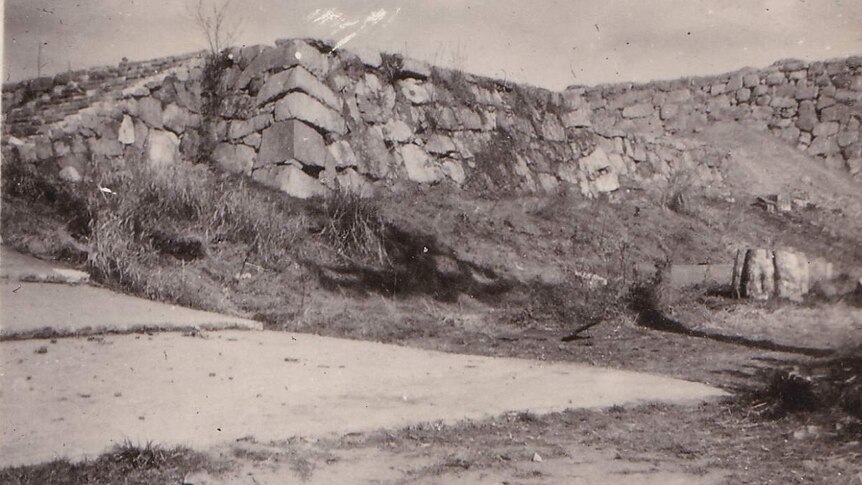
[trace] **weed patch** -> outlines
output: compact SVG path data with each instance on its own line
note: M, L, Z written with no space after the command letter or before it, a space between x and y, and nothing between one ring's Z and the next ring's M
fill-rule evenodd
M210 246L224 242L246 245L248 258L264 266L276 267L290 258L290 252L305 230L305 220L282 194L248 187L245 178L214 175L204 167L178 166L156 171L144 167L104 175L102 185L111 187L115 194L92 197L92 248L89 261L90 268L95 278L114 282L125 288L152 296L154 291L146 268L159 267L159 258L170 257L185 261L202 258Z
M167 448L151 443L141 446L126 441L94 460L75 463L65 460L58 460L38 465L7 468L0 470L0 482L7 484L24 485L57 485L114 484L142 485L156 483L182 483L185 476L191 473L205 469L215 470L217 467L204 455L182 447Z
M471 107L476 103L476 97L472 90L472 86L468 79L466 74L460 69L444 70L435 67L432 71L432 81L435 86L439 88L445 88L451 95L454 102L459 105Z

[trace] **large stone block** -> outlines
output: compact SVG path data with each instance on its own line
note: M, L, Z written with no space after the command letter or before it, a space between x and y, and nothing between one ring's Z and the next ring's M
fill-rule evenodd
M380 52L375 50L355 46L350 48L349 53L355 55L363 65L373 68L379 68L382 64L382 58Z
M134 123L135 135L133 144L136 149L142 150L146 143L147 139L149 135L149 129L145 123L142 120L138 120Z
M385 143L384 138L379 127L370 127L351 134L352 138L350 142L358 157L358 163L357 170L362 174L377 179L385 178L390 172L394 164L394 159L392 154L388 149Z
M756 87L760 82L760 77L756 74L748 74L743 76L743 86L749 88Z
M626 106L623 110L622 115L625 118L641 118L651 116L654 112L654 108L652 104L644 103L634 105L630 106Z
M123 120L120 125L118 132L118 141L125 145L130 145L135 143L135 130L134 123L131 117L127 115L124 115Z
M774 292L774 275L775 277L774 257L772 251L761 249L754 249L747 253L743 268L741 284L743 285L743 296L757 300L764 300L769 298Z
M826 137L832 136L838 133L839 129L839 123L835 121L827 122L819 123L814 129L813 134L816 138L821 136Z
M765 300L775 296L800 301L810 288L810 275L809 262L804 254L791 250L748 249L738 251L734 266L731 284L734 292L737 296L758 300Z
M786 250L776 250L774 254L776 289L776 294L780 297L800 302L809 289L809 274L808 261L804 254Z
M413 104L417 105L430 103L432 100L432 85L423 83L414 79L399 80L397 84L404 97Z
M70 165L71 166L67 166L60 170L58 175L60 179L72 183L78 183L82 181L82 177L79 172L75 167Z
M161 129L163 126L163 114L161 101L151 97L147 97L139 100L138 103L138 117L151 128Z
M335 163L335 168L356 167L358 164L358 159L349 142L345 140L340 140L329 145L327 149Z
M336 177L336 183L339 189L355 194L363 198L368 198L374 196L374 188L366 179L352 168L349 168L338 173Z
M384 138L388 141L400 143L405 143L411 141L414 135L413 129L405 121L398 119L391 119L383 125L381 127Z
M567 112L561 116L561 122L565 128L590 127L592 123L591 122L592 111L590 110L588 106L583 106L575 110Z
M451 159L448 159L443 161L441 169L447 177L448 177L458 185L462 185L466 179L466 175L463 167L460 161Z
M601 171L608 169L611 165L611 162L606 152L601 147L597 147L593 152L586 156L579 159L578 164L580 171L590 177L597 175Z
M290 40L282 42L277 47L264 50L254 58L238 77L234 85L238 89L243 89L248 86L252 79L261 77L266 72L273 70L279 70L299 65L302 66L310 72L319 77L325 76L329 69L329 61L323 54L302 40Z
M452 153L457 152L457 148L452 140L449 136L438 134L434 134L429 138L425 144L425 150L429 153L437 155L446 155Z
M273 115L265 113L256 116L249 120L235 120L231 121L228 131L228 138L231 140L235 140L243 138L255 133L260 132L271 125L273 121Z
M368 73L356 84L355 95L356 107L362 120L371 123L384 123L390 119L396 103L396 93L394 87L390 85L383 87L375 74Z
M181 135L191 123L191 117L189 112L183 108L181 108L175 104L171 103L163 110L163 127L179 135Z
M619 175L614 172L606 172L596 177L591 183L593 191L597 193L607 193L615 191L620 188Z
M170 132L152 128L154 129L150 129L147 141L147 159L150 166L154 168L162 168L176 164L179 160L179 146L180 142L177 136Z
M482 130L484 124L481 116L474 111L466 107L460 107L453 111L462 128L466 130L477 131ZM530 130L532 133L532 125L530 125Z
M399 151L403 160L406 171L409 179L415 182L422 183L435 183L441 181L445 175L441 167L419 146L412 144L408 144L401 147Z
M260 149L257 159L257 166L282 163L291 160L296 160L306 165L324 167L328 153L322 136L312 127L300 121L294 120L290 120L282 122L278 122L263 131Z
M276 103L275 116L276 121L295 119L303 121L323 131L344 135L347 131L345 122L341 115L310 96L299 92L294 92L287 95Z
M564 127L557 116L550 113L547 113L543 121L541 129L543 138L550 141L565 142L566 138L565 128Z
M299 91L309 95L322 102L332 109L341 111L341 101L332 90L301 66L298 66L276 74L269 77L257 95L256 104L261 106L289 92Z
M223 170L232 173L243 174L250 175L254 164L255 152L253 148L245 145L236 145L225 143L219 143L216 147L212 155L212 161Z
M293 197L304 199L325 196L329 191L318 179L306 174L301 168L292 165L267 166L253 171L252 178L265 185L282 191Z

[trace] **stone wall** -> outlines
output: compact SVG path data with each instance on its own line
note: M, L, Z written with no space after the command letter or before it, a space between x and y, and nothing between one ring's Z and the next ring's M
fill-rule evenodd
M617 190L628 179L634 184L667 177L676 169L691 168L707 183L721 178L722 154L708 146L674 135L692 133L713 120L735 119L759 123L803 149L859 172L861 83L859 59L809 64L788 61L761 72L739 72L708 79L690 79L637 86L624 85L571 89L558 93L434 67L416 60L371 52L330 51L324 43L291 39L271 45L231 49L217 80L217 103L208 102L208 72L200 55L134 64L4 87L3 155L61 170L70 181L84 177L98 160L138 160L157 167L200 158L202 152L224 170L241 174L299 197L312 197L340 187L366 194L401 183L474 185L490 190L551 191L569 184L588 197Z
M793 60L780 61L763 70L746 69L714 77L690 78L637 85L623 85L569 88L565 93L569 108L563 120L566 127L590 128L599 136L622 141L624 149L613 152L640 162L646 159L661 165L666 157L649 149L650 143L669 134L685 135L703 129L708 123L720 121L736 121L751 124L752 128L768 130L777 137L835 168L844 168L858 178L862 174L862 55L851 58L809 63Z

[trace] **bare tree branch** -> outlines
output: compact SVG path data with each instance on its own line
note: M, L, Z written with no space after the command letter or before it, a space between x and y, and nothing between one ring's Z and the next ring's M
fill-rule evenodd
M203 35L211 54L217 54L234 43L237 39L242 29L242 20L232 14L232 0L198 0L190 2L188 6L189 16L198 29Z

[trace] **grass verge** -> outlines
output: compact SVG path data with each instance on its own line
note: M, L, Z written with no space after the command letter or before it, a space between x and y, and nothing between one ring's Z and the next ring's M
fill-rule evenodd
M192 473L203 470L215 470L219 468L205 455L183 447L168 448L150 442L143 445L139 445L126 441L95 459L79 462L72 462L66 459L62 459L38 465L14 467L0 469L0 483L12 485L79 485L108 484L147 485L156 483L173 484L183 483L186 476Z

